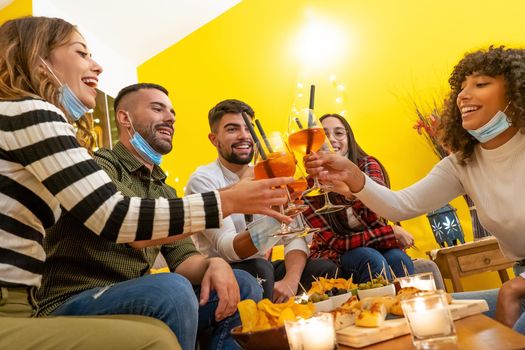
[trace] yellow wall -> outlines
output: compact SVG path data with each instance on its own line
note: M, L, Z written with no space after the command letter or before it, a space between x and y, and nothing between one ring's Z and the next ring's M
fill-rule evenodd
M32 0L15 0L10 4L6 7L0 10L0 25L7 21L7 20L19 17L32 15Z
M453 66L466 51L494 44L524 46L525 30L523 23L525 1L480 2L476 0L451 1L389 0L363 1L333 0L325 1L288 0L245 0L234 8L145 63L138 68L139 80L160 83L169 89L177 114L174 152L165 158L164 166L169 172L171 184L181 192L189 176L198 165L207 163L215 159L215 150L207 140L207 111L217 102L226 98L239 98L251 104L267 129L285 130L289 113L298 91L297 82L317 84L316 112L321 113L339 111L344 108L358 140L365 150L379 158L389 171L394 189L407 186L426 174L437 160L421 137L412 128L415 118L410 101L424 102L446 91L446 80ZM343 43L331 45L342 50L338 53L326 53L333 63L314 68L301 66L293 51L301 27L311 19L327 23L339 29L344 38ZM420 252L410 251L412 256L423 256L425 251L437 247L425 216L403 223L416 237ZM495 285L498 277L494 275L465 279L466 288L483 288ZM458 209L468 241L472 239L470 220L463 199L452 201ZM338 82L346 86L342 108L333 102L340 95L327 78L334 73ZM316 57L322 50L312 47L311 53L302 55ZM297 103L304 107L305 97ZM331 35L325 42L336 37Z

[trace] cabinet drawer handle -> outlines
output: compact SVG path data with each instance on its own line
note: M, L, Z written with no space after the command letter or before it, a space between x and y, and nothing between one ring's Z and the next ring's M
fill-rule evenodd
M491 259L487 257L485 258L484 258L483 262L487 265L489 265L491 263Z

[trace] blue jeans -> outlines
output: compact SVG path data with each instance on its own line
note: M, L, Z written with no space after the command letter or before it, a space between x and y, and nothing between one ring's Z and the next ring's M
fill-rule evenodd
M161 273L142 277L106 286L89 289L70 298L52 313L53 316L66 315L95 315L128 314L149 316L160 320L167 324L177 337L183 350L195 349L197 332L208 332L212 334L208 349L239 349L230 334L230 330L241 323L238 312L219 322L215 321L215 313L218 303L218 297L215 291L211 293L208 303L203 306L199 306L198 301L200 288L194 288L186 278L176 273ZM248 299L260 300L262 296L262 290L253 277L244 271L234 270L235 275L240 288L241 300Z
M396 248L384 250L379 250L367 247L358 247L344 253L341 257L341 266L345 277L353 276L354 283L363 283L370 280L368 265L374 278L382 272L385 266L386 270L387 278L391 280L392 276L388 267L390 265L397 277L405 275L403 264L410 275L414 273L414 266L410 257L403 251Z
M467 292L461 292L453 293L452 296L455 299L482 299L486 301L490 309L484 314L492 318L495 318L496 307L498 298L499 288L495 289L486 290ZM514 330L522 334L525 334L525 298L522 298L522 314L513 327ZM513 265L514 272L516 276L525 271L525 266Z
M263 297L272 300L275 281L278 281L284 278L286 271L284 260L280 260L272 262L261 258L256 258L233 263L231 264L232 268L240 269L249 272L252 276L256 276L263 289ZM301 276L299 290L294 292L301 294L303 287L307 292L315 279L321 276L325 276L329 278L333 278L337 272L337 265L329 259L314 259L308 258Z

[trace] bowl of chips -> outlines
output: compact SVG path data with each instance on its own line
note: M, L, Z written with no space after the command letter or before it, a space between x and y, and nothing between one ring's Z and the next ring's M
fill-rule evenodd
M284 325L284 320L296 320L300 318L311 318L315 311L313 303L300 304L295 302L294 298L290 298L288 302L280 304L273 304L269 299L264 299L257 303L251 299L243 300L238 304L238 308L242 325L231 330L231 334L237 343L245 350L281 349L285 350L289 349L289 346Z
M265 350L269 349L282 350L288 350L289 348L285 327L283 326L277 327L256 331L242 332L242 326L237 326L231 330L231 334L240 347L246 350Z

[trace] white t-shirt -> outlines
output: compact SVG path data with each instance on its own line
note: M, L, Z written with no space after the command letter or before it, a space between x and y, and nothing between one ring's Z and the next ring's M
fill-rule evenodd
M229 262L235 262L243 260L236 253L233 247L233 241L236 235L246 230L246 224L244 214L232 214L223 219L223 226L219 229L207 229L192 236L197 249L204 255L208 257L220 257ZM238 182L239 177L220 163L219 158L217 160L209 164L199 167L191 176L186 187L186 195L207 192L211 189L215 190L229 186ZM296 250L300 250L309 253L305 238L293 238L289 239L282 239L282 242L285 246L285 256L289 251ZM264 258L264 255L257 253L249 258Z
M405 220L439 208L453 199L466 193L471 197L476 206L480 223L497 238L504 255L510 259L520 260L525 258L525 229L525 134L519 132L503 145L493 150L486 150L477 145L469 163L463 166L459 164L455 155L450 155L438 163L427 176L411 186L399 191L392 191L366 177L364 188L355 195L371 209L380 215L393 221Z

